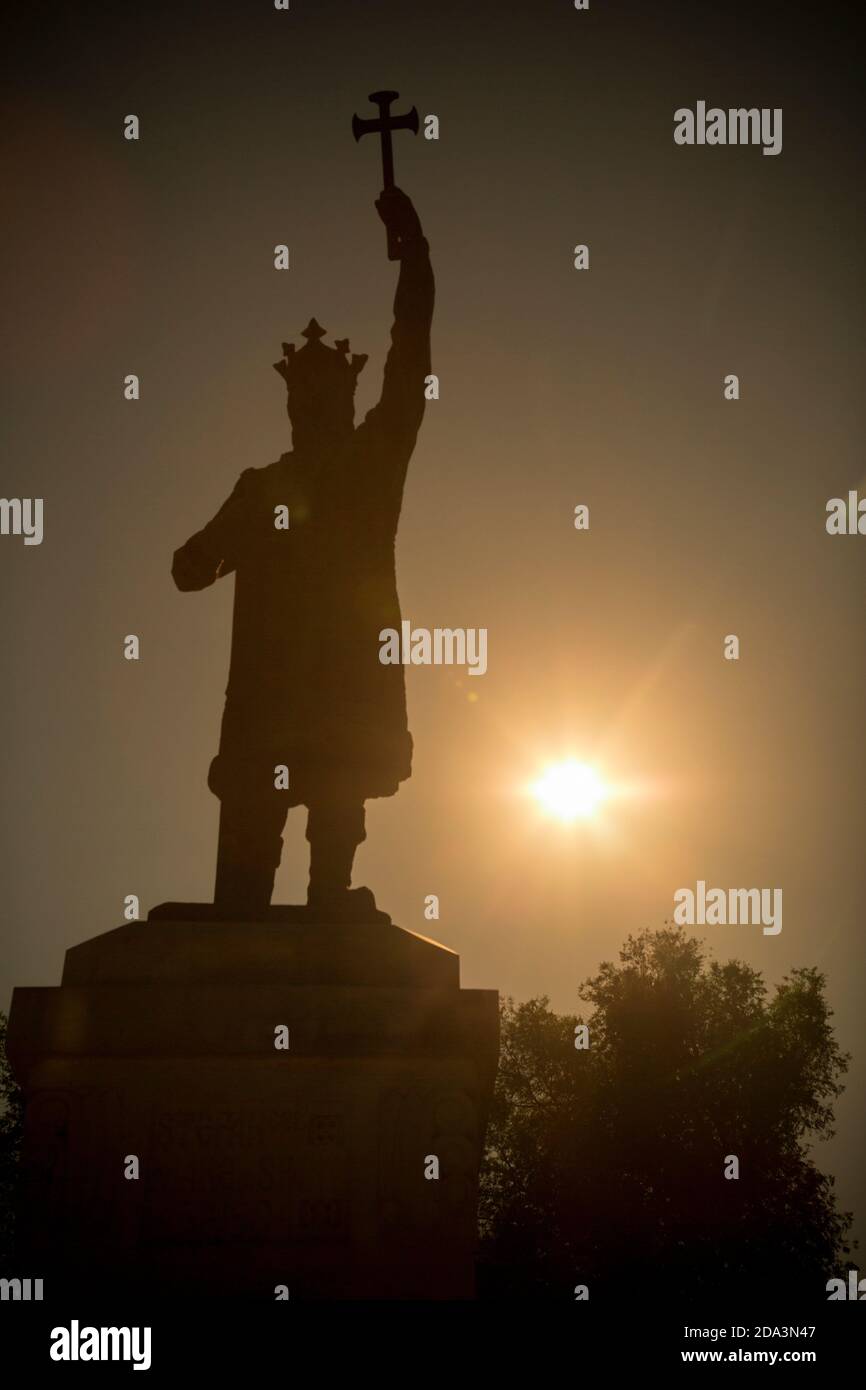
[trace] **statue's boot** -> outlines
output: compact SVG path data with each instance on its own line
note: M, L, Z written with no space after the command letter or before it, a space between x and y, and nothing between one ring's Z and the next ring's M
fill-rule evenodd
M261 806L243 801L222 800L221 808L214 901L216 914L223 919L244 920L259 920L267 917L277 868L281 859L282 843L281 832L287 809L267 799Z
M353 861L357 846L365 839L365 816L363 802L347 805L322 804L310 806L306 836L310 844L310 877L307 904L316 917L336 922L390 920L376 908L374 894L366 887L350 888Z

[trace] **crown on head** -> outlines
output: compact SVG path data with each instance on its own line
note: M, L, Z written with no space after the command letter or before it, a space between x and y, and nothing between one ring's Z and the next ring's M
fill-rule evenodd
M273 364L275 369L285 380L289 391L309 381L320 382L325 373L344 386L350 386L353 392L359 374L368 359L368 354L349 354L349 339L337 340L333 349L321 343L326 331L312 318L302 335L307 341L302 349L296 350L295 345L283 342L282 347L284 357L282 361Z

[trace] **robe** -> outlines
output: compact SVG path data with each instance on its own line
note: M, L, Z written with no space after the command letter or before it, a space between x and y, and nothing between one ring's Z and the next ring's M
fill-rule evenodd
M288 767L288 806L337 795L354 801L392 795L411 772L412 740L408 727L403 666L380 662L381 630L401 627L395 569L395 542L407 469L424 412L434 288L427 241L421 237L403 248L381 399L333 456L288 452L272 465L244 470L228 499L208 524L175 553L174 570L181 588L199 588L234 572L235 586L231 656L218 756L211 765L209 784L216 796L255 799L274 789L275 766ZM275 528L275 508L289 507L289 529Z

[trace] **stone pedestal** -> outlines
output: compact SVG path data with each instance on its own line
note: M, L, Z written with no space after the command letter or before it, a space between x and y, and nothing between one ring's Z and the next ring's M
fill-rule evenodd
M295 1298L459 1299L472 1297L478 1169L498 1054L497 992L459 989L459 957L443 946L389 924L328 926L274 916L260 923L167 919L158 909L147 922L126 925L68 950L60 988L17 988L10 1017L8 1053L27 1100L24 1149L25 1200L20 1243L21 1266L64 1283L182 1298L203 1295L273 1300L280 1284ZM276 1029L289 1029L289 1050L275 1049ZM131 1155L138 1159L139 1178L125 1177Z

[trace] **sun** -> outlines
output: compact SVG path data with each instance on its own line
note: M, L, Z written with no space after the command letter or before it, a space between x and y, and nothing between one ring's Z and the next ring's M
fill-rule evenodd
M609 793L598 773L589 765L573 760L567 760L550 767L531 787L532 793L544 810L554 817L566 823L589 818L595 814L600 804Z

